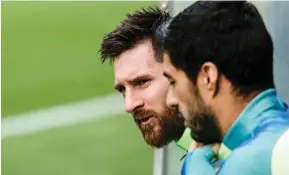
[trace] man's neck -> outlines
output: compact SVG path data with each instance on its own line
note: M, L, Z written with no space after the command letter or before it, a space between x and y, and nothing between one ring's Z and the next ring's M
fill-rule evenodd
M234 122L238 117L240 114L250 102L250 101L260 93L260 91L255 91L245 97L239 96L237 96L232 94L228 94L221 103L217 103L220 104L215 108L216 116L218 116L220 124L222 135L222 137L224 137Z

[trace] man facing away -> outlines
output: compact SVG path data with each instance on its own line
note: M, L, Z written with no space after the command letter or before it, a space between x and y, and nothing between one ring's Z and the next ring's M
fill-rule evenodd
M168 107L177 108L185 119L185 125L191 128L192 137L198 142L204 143L205 145L192 151L186 156L182 170L182 174L205 175L289 175L289 114L288 105L279 98L275 89L273 75L273 45L272 40L256 7L250 3L242 1L238 2L198 1L177 15L173 20L162 26L156 31L157 45L157 60L163 64L164 75L168 78L171 84L167 94L166 102ZM216 157L221 161L219 166L213 163ZM217 149L221 143L221 149Z

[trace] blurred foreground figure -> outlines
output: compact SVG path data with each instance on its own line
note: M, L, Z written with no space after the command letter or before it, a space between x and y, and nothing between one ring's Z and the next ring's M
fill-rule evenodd
M162 147L175 140L178 145L187 151L193 142L188 130L185 131L184 120L177 112L175 108L170 108L166 106L166 98L169 86L169 82L163 75L162 64L157 62L155 58L155 41L154 34L157 27L170 19L170 14L157 8L147 8L128 15L126 19L114 30L105 36L101 44L100 52L102 61L110 60L113 65L114 75L115 89L123 95L125 106L125 110L132 115L135 122L141 131L145 140L150 146L158 148Z
M224 175L289 175L289 113L288 106L278 96L275 89L273 77L273 45L272 40L256 7L250 3L245 2L198 1L176 16L173 20L162 26L156 31L157 46L157 60L163 64L164 75L170 82L166 103L169 108L178 108L180 113L185 119L185 125L191 128L192 137L198 142L204 143L204 146L195 149L186 156L182 171L182 175L211 175L215 174ZM214 162L216 158L220 159L218 163Z

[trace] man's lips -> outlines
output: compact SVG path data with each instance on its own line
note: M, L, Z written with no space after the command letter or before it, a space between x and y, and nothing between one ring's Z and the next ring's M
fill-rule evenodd
M152 116L147 116L145 117L140 117L142 118L138 117L140 118L135 118L135 121L139 124L148 124L152 118Z

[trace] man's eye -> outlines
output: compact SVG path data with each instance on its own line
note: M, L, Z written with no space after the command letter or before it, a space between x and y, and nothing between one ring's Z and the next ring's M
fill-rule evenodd
M175 85L175 81L174 80L170 80L170 85Z
M120 92L124 97L125 93L125 88L124 87L122 88L118 88L117 91Z
M151 81L152 80L140 80L136 82L136 86L139 87L144 88L148 86L149 86L149 85Z

